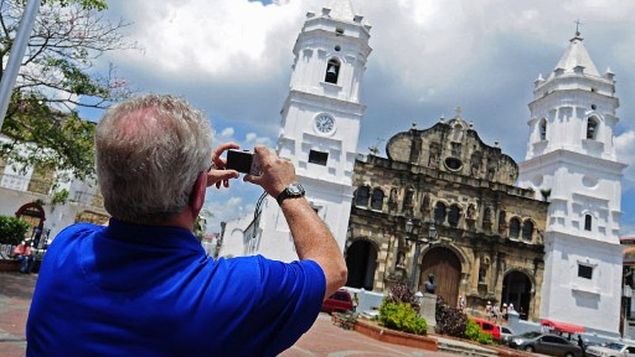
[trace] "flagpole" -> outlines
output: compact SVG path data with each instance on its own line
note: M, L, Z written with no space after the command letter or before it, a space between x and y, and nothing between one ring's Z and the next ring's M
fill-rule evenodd
M4 69L0 84L0 130L1 130L18 74L34 24L41 2L41 0L28 0L14 40L12 44L6 68Z

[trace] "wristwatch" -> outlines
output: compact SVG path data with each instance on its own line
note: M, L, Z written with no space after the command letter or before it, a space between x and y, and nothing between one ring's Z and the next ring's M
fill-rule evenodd
M297 198L302 197L305 195L305 191L302 185L298 183L292 183L279 194L276 198L276 199L279 205L281 205L284 200L290 198Z

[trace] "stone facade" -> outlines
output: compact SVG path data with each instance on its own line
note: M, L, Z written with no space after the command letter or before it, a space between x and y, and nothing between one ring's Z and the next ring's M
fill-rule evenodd
M460 296L466 297L467 307L480 312L488 301L495 303L515 302L522 305L530 318L538 318L543 271L543 236L548 203L534 198L534 191L513 186L518 174L518 167L512 158L502 153L500 148L484 145L473 128L457 115L453 120L439 122L427 130L412 129L393 135L386 147L387 158L370 155L365 159L356 161L353 180L356 189L349 227L346 252L349 269L349 285L381 291L397 281L407 281L420 291L430 272L436 272L439 294L454 304ZM414 259L418 260L418 268L412 269ZM407 220L413 228L407 233Z

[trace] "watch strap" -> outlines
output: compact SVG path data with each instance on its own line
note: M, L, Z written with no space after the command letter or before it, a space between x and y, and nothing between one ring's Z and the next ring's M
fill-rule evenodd
M280 192L276 198L276 200L280 206L284 200L290 198L297 198L305 196L305 192L301 185L300 188L300 192L298 193L292 193L292 192L289 188L289 187L285 188L282 192Z

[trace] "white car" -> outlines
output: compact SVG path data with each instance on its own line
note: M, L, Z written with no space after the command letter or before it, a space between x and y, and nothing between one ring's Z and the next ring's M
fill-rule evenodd
M635 357L635 346L629 345L622 343L617 342L613 342L603 346L591 346L586 349L585 353L587 356L596 357Z

